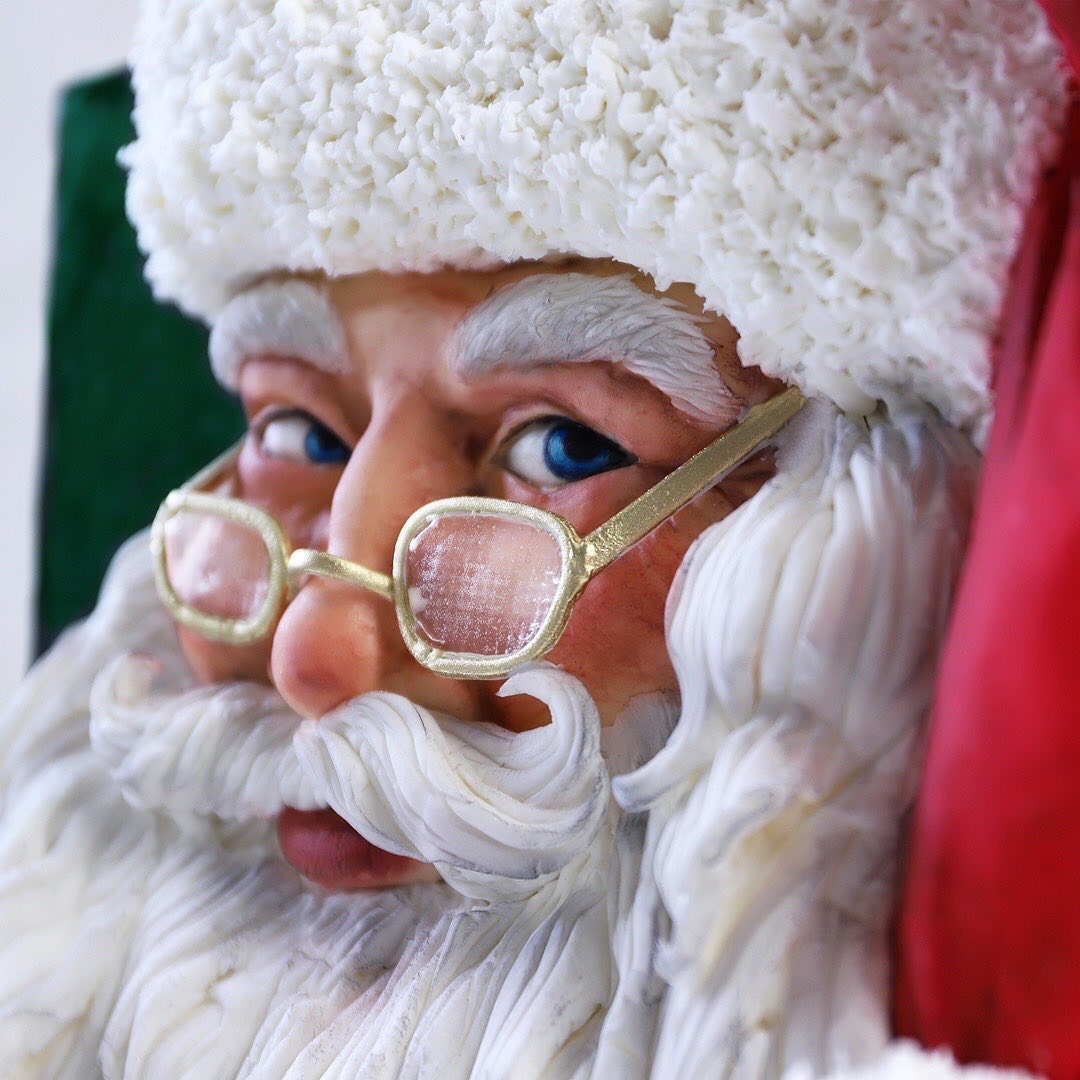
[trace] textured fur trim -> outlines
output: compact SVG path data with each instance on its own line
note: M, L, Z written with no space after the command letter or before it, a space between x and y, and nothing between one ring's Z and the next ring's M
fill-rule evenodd
M1018 1070L977 1065L971 1066L960 1066L946 1050L928 1051L909 1041L892 1042L879 1060L870 1065L832 1073L826 1080L1032 1080L1031 1074ZM785 1073L784 1080L813 1080L811 1072L796 1067Z
M614 258L650 273L661 287L685 280L739 329L743 358L853 410L892 387L929 399L956 422L976 423L987 411L990 344L1009 266L1037 173L1052 151L1065 97L1059 50L1034 0L416 0L145 0L134 52L137 140L129 150L129 204L156 292L209 319L237 287L270 270L353 272L482 265L562 253Z

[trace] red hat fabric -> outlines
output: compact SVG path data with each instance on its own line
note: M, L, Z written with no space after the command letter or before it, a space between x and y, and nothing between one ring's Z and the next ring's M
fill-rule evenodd
M1074 83L1072 115L1060 162L1046 182L1028 221L1004 314L997 358L997 412L985 468L971 546L943 660L897 932L896 1020L898 1031L931 1046L948 1045L960 1060L1017 1065L1058 1079L1080 1076L1080 108ZM1080 1L1041 0L1065 47L1074 75L1080 74Z

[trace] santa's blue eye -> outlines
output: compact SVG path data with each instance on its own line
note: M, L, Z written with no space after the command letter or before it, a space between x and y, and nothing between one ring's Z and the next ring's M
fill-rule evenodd
M305 437L304 446L308 459L317 464L337 464L347 462L349 455L349 449L343 441L321 423L312 422Z
M517 476L540 488L558 487L631 464L636 459L618 444L585 425L564 417L551 417L532 423L517 434L504 452L503 459L505 467Z
M338 465L347 462L351 452L349 446L329 428L306 412L300 411L292 411L271 416L262 426L258 436L262 451L268 456L300 463L320 465Z

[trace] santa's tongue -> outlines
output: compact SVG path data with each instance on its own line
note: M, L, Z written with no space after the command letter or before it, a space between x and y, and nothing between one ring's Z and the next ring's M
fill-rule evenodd
M311 881L330 891L388 887L437 880L438 876L434 869L402 856L380 849L365 839L337 814L329 809L304 811L286 807L277 819L277 833L282 855L291 866Z

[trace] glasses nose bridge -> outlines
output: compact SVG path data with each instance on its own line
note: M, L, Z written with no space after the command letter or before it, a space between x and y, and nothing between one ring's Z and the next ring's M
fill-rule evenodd
M326 552L301 548L292 552L287 559L287 577L290 596L295 595L303 578L310 575L328 578L375 594L391 602L395 599L392 577L369 568L361 564Z

